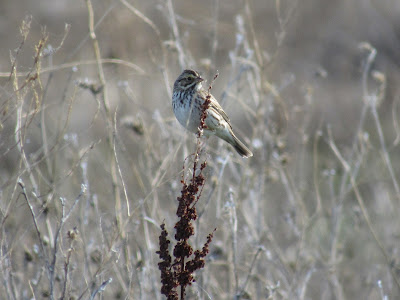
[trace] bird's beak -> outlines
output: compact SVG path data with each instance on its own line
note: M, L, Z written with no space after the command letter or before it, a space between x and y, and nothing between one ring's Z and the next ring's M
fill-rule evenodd
M205 80L203 78L199 77L197 79L198 82L203 82Z

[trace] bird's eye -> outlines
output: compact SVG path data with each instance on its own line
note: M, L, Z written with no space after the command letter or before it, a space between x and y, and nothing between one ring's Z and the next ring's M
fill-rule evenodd
M193 77L188 77L187 79L188 81L192 81Z

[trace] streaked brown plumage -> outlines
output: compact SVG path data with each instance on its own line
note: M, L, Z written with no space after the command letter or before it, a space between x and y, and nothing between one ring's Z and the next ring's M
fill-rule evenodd
M196 133L200 124L200 120L202 112L201 106L206 99L208 92L202 86L202 81L205 81L196 71L190 70L185 70L177 79L174 84L172 100L173 111L180 124L190 131ZM205 126L207 126L203 129L206 136L215 135L232 145L239 154L243 157L251 157L253 154L244 143L239 140L234 133L228 117L216 99L211 94L211 102L206 112Z

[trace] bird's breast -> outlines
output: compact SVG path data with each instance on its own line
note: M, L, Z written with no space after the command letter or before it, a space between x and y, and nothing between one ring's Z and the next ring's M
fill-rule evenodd
M200 116L197 108L193 106L193 93L187 93L179 91L173 93L173 99L172 104L174 113L179 123L183 126L188 130L192 132L197 132L197 129L200 123Z

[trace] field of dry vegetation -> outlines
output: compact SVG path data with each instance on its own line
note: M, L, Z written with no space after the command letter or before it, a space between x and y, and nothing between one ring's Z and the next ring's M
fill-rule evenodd
M196 68L210 82L217 73L212 89L239 135L255 153L251 159L243 159L227 144L215 138L208 139L198 161L208 162L203 172L205 180L197 206L198 218L193 222L195 233L188 243L200 250L216 227L204 267L194 273L195 282L186 289L186 299L400 299L400 2L396 0L317 1L279 0L148 0L22 0L0 2L0 299L166 299L161 293L159 246L160 226L164 222L173 250L177 207L182 187L181 178L191 178L191 168L197 144L195 135L185 132L175 119L171 106L171 89L176 78L184 68Z

